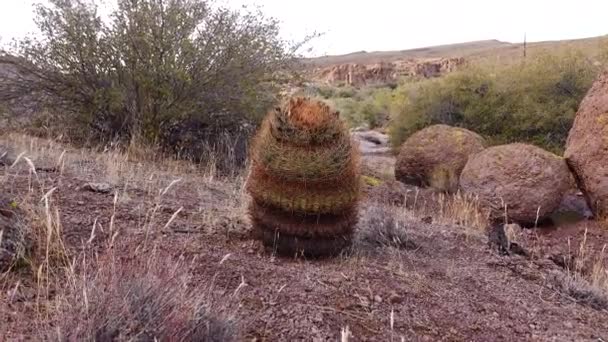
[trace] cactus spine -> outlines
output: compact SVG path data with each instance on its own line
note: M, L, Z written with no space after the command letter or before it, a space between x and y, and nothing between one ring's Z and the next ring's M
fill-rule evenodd
M251 151L252 164L246 187L252 198L249 210L255 232L267 247L272 247L280 254L303 254L309 256L321 256L337 254L350 244L354 227L357 222L357 204L359 199L360 183L358 165L358 152L338 114L323 103L305 98L294 98L268 114L254 140Z

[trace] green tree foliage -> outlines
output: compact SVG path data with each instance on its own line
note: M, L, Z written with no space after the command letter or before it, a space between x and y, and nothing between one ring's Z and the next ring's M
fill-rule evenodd
M48 5L36 5L36 22L40 32L39 38L24 39L12 52L3 54L0 61L11 65L15 72L0 77L0 100L9 100L28 94L37 94L36 99L44 103L69 134L101 141L115 140L128 141L135 136L148 143L169 143L169 132L182 125L231 129L242 126L243 122L257 123L276 98L279 85L290 71L300 44L291 44L280 39L278 21L264 17L260 12L240 12L211 6L208 0L117 0L117 6L107 19L100 16L94 3L83 0L49 0Z
M398 146L413 133L427 126L440 123L467 128L483 135L493 143L529 142L557 152L562 150L579 104L591 85L598 71L598 66L579 52L570 51L559 55L546 53L528 59L521 63L507 66L495 66L471 67L438 79L426 80L405 85L397 89L392 102L390 131L393 144Z

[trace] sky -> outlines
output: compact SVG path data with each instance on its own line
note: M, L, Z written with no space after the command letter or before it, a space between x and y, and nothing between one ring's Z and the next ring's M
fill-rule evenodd
M608 0L444 0L364 0L358 1L350 0L215 0L220 3L236 8L243 6L260 5L266 15L274 17L280 21L284 38L296 41L315 31L324 34L311 43L309 55L331 55L362 51L398 50L479 40L494 39L510 42L522 42L525 34L528 41L538 41L583 38L608 34ZM4 44L35 30L33 19L32 4L43 0L0 0L0 43Z

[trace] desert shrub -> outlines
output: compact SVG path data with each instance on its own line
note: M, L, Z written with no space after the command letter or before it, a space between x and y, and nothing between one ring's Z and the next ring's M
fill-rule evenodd
M503 66L486 66L470 67L438 79L424 80L399 87L395 92L391 110L391 123L390 132L393 145L398 146L413 133L427 126L439 123L467 128L483 135L492 143L529 142L557 152L562 150L579 104L591 85L598 70L595 64L580 53L571 51L557 55L553 54L540 54L521 63Z
M392 101L392 93L390 88L382 87L380 88L369 88L358 91L351 88L343 88L337 92L337 97L331 99L332 104L339 110L341 115L350 127L368 126L369 128L373 128L383 126L388 120L389 111ZM347 92L345 95L343 91Z
M413 242L408 238L409 234L408 230L412 228L406 221L399 217L394 208L379 203L375 203L368 206L362 214L362 218L357 231L357 247L360 249L384 247L405 248L415 248Z
M278 21L263 16L260 12L240 12L213 6L206 0L142 0L138 1L118 0L117 6L107 18L101 17L94 2L82 0L51 0L46 4L36 5L35 18L40 34L23 40L8 53L3 53L0 62L11 66L12 71L0 75L0 100L8 101L34 94L34 99L53 111L54 121L63 133L77 140L104 141L128 141L134 137L146 143L174 144L175 130L191 130L192 126L203 132L195 138L211 144L219 132L241 134L244 123L257 123L278 95L278 85L289 76L298 45L280 40Z

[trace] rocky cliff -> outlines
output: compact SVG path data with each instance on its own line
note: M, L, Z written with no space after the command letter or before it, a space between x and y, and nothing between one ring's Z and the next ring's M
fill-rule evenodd
M398 78L403 76L430 78L439 76L454 71L465 63L464 58L434 58L432 59L411 59L369 64L363 64L353 63L341 64L315 69L312 73L312 78L316 81L332 85L344 85L357 86L384 84L388 84L396 82Z

